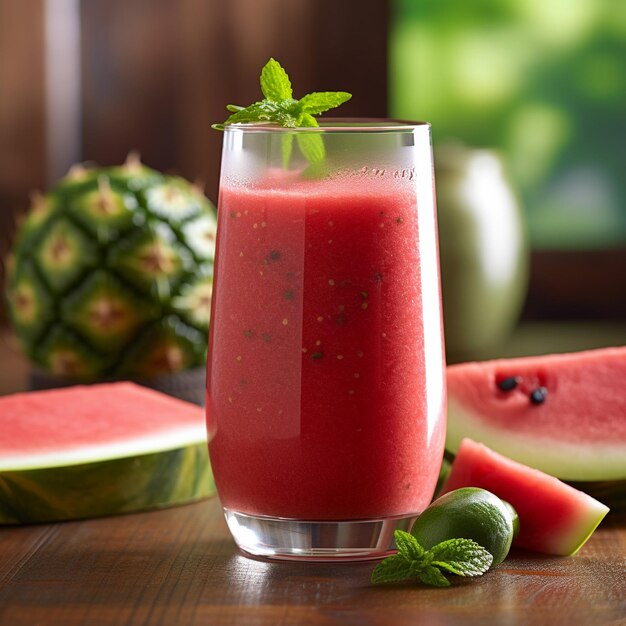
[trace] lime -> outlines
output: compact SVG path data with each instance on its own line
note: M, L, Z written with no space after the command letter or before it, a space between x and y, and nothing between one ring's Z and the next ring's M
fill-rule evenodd
M517 512L514 508L508 501L502 500L503 503L508 510L512 520L513 528L513 540L518 536L520 527L519 517Z
M471 487L466 487L447 493L436 500L427 507L414 523L411 532L425 549L429 549L440 542L455 538L465 538L473 540L491 553L493 557L492 567L502 562L509 552L515 533L515 522L517 515L512 507L487 490Z

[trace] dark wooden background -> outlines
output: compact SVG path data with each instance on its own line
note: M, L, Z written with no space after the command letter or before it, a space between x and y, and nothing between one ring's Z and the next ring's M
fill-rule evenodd
M147 163L161 169L176 170L189 178L204 178L209 196L216 201L221 141L220 133L210 130L210 124L225 119L227 103L248 104L260 98L258 78L263 63L273 55L288 69L298 97L311 90L342 89L353 92L355 98L342 109L343 115L386 115L386 80L388 2L377 0L359 0L359 24L355 29L354 19L356 3L329 0L110 0L83 3L82 51L84 98L83 148L85 157L104 163L121 161L130 147L138 149Z
M15 212L27 204L29 191L34 188L43 188L46 179L45 162L45 133L44 32L42 3L38 0L23 0L16 2L9 0L0 0L0 253L4 253L12 230Z
M277 57L289 72L298 96L312 90L348 90L355 98L341 109L345 116L385 116L387 111L387 39L390 1L384 0L106 0L81 0L80 7L81 124L79 158L106 165L122 162L130 150L137 150L148 165L204 182L210 199L217 201L221 136L209 126L226 118L226 103L248 104L259 99L258 77L262 66L271 55ZM0 0L0 258L4 259L13 232L16 216L27 208L30 190L46 188L49 168L62 171L71 164L47 159L46 133L45 32L45 0Z

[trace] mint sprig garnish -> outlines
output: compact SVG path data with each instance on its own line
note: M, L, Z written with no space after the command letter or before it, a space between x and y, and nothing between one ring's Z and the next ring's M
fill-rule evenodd
M425 551L414 536L401 530L396 530L394 534L398 553L385 559L378 564L372 573L371 582L375 584L407 581L417 579L425 584L440 587L450 586L450 582L441 570L457 575L467 577L479 576L486 572L492 564L493 556L485 549L472 540L461 538L446 540Z
M350 93L340 91L336 92L312 92L299 99L294 99L291 82L287 73L277 60L271 58L261 70L260 85L264 99L245 107L234 105L226 106L231 113L224 123L224 126L237 123L274 123L286 128L313 127L320 126L315 116L321 114L346 102L352 97ZM318 163L325 158L325 150L322 137L316 133L301 133L296 135L299 149L311 164ZM293 148L293 135L287 134L283 137L282 149L283 165L287 167Z
M275 59L271 58L262 69L260 79L261 90L267 100L279 102L291 99L293 98L292 86L288 75L282 66Z

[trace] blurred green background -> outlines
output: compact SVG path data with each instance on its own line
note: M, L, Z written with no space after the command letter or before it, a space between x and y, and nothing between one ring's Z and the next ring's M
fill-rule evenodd
M492 147L502 151L527 211L531 244L534 249L591 249L623 246L626 241L626 177L624 172L626 131L626 2L605 0L394 0L390 29L389 89L391 117L426 119L432 123L435 148L445 138L459 138L471 146Z

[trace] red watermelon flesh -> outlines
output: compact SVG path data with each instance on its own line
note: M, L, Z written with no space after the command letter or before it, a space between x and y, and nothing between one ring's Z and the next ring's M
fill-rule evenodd
M162 450L173 449L204 441L206 434L203 410L194 405L131 383L111 383L35 392L20 393L0 398L0 471L67 465L100 459L109 459Z
M579 481L617 480L626 478L626 346L565 354L497 360L449 366L447 373L448 403L447 449L454 453L465 436L482 442L506 456L566 480ZM538 390L545 396L535 403L530 395ZM515 381L512 389L501 389L507 379Z
M519 515L520 529L513 545L525 549L555 555L572 555L582 547L609 510L606 506L584 493L541 471L528 467L503 456L485 446L470 439L464 439L460 446L448 477L442 489L442 494L463 487L478 487L486 489L511 504Z

